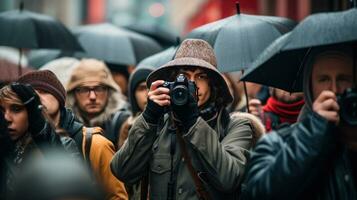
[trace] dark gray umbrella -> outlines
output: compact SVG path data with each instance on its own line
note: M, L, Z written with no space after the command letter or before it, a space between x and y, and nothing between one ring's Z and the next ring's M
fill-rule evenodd
M283 34L291 30L296 24L294 21L286 18L267 16L259 16L240 14L238 7L238 14L212 23L210 23L195 29L190 33L188 34L187 38L197 38L205 40L211 44L214 49L217 58L218 68L221 72L239 71L248 68L263 50L277 38Z
M63 57L71 57L75 54L73 52L69 52L51 49L35 49L37 50L32 50L28 53L27 58L28 58L29 66L33 67L37 69L41 67L47 63L53 60Z
M80 43L86 51L85 53L76 53L76 57L90 57L102 60L108 63L124 65L135 65L143 59L149 56L162 50L159 44L152 39L146 36L121 28L115 26L110 24L98 24L96 25L90 25L82 26L73 30L74 34L76 35Z
M140 24L131 24L123 27L130 30L147 36L153 39L159 43L162 47L166 48L176 44L177 42L178 35L175 34L169 30L163 28L158 25L152 24L142 24L138 23Z
M59 49L71 51L84 51L76 39L68 29L59 21L49 16L27 11L23 10L23 4L21 4L19 10L8 11L0 13L0 25L1 29L0 34L0 45L19 48L20 56L20 60L21 60L23 49L36 49L40 48L53 49ZM21 73L21 63L19 62L18 68L19 70L19 76Z
M1 29L0 34L0 45L21 48L36 49L41 48L52 49L75 50L79 51L83 50L76 39L68 29L59 21L49 16L23 10L13 10L0 13L0 25Z
M278 39L265 50L246 72L242 79L244 81L254 82L280 88L284 90L293 92L298 91L302 91L302 74L305 58L310 52L312 47L317 47L345 43L353 43L357 41L357 10L356 8L341 12L324 13L312 15L303 20L294 30Z
M137 67L138 68L144 67L157 68L165 64L173 59L175 55L177 49L178 48L173 46L163 51L148 57L140 62Z

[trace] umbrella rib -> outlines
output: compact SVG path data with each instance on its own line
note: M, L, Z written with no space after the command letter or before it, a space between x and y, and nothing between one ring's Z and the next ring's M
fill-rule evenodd
M301 62L300 63L298 70L296 74L296 76L291 86L291 90L289 91L294 91L292 90L296 87L297 81L303 67L303 66L305 63L309 54L310 54L312 48L310 46L306 52Z

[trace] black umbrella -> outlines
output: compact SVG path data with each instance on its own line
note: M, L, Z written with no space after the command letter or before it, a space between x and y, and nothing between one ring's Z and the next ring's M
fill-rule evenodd
M102 60L108 63L123 65L135 65L143 59L162 50L159 44L152 39L146 36L121 28L115 26L110 24L99 24L95 25L88 25L77 28L73 31L76 36L86 52L84 53L76 53L76 57L90 57Z
M177 35L172 32L157 25L151 24L131 24L123 27L125 28L133 31L147 36L153 39L159 43L162 47L166 48L176 44L177 42L178 35Z
M137 68L144 67L157 68L163 65L172 60L173 60L174 57L177 49L177 47L173 46L163 51L148 57L140 62L137 67Z
M240 14L239 9L239 5L237 5L237 10L238 14L212 23L210 23L195 29L190 33L188 34L187 38L197 38L205 40L211 44L214 49L217 58L218 68L221 72L239 71L248 68L263 50L277 38L283 34L291 30L296 24L295 22L287 18L267 16L260 16Z
M241 80L259 83L283 89L284 90L293 92L298 91L302 91L302 73L305 59L309 54L311 47L317 47L345 43L352 43L357 41L357 9L354 8L343 12L324 13L312 15L303 20L294 30L278 39L265 50L246 72L246 73Z
M34 49L41 48L54 49L58 49L74 51L78 50L79 51L83 50L79 44L76 39L68 29L59 21L49 16L23 10L21 5L20 10L16 10L8 11L0 13L0 25L1 29L0 34L0 45L7 46L15 47L20 49L20 58L22 55L22 49ZM19 63L19 73L21 73L21 66Z

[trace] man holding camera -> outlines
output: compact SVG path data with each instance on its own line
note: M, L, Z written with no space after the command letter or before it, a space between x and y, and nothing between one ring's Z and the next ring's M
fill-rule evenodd
M356 76L356 50L349 46L340 45L312 48L304 69L303 87L306 105L299 123L287 128L275 131L262 138L257 145L253 153L249 164L243 193L244 199L357 199L357 144L357 120L356 113L357 109Z
M148 102L144 111L135 122L131 129L127 140L112 160L111 167L114 175L127 184L134 184L144 176L148 174L150 199L234 199L237 195L237 190L241 181L251 145L253 127L252 122L245 118L231 117L225 109L226 105L232 101L232 97L224 79L216 68L216 59L212 48L206 41L195 39L186 39L177 51L174 59L150 74L147 80L147 84L150 89L148 95Z

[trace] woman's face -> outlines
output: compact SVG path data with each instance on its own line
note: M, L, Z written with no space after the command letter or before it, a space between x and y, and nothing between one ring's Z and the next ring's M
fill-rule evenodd
M22 105L15 103L7 101L3 101L0 105L0 110L4 113L4 117L8 124L8 132L12 140L16 140L18 139L26 133L28 129L28 113L24 105Z

